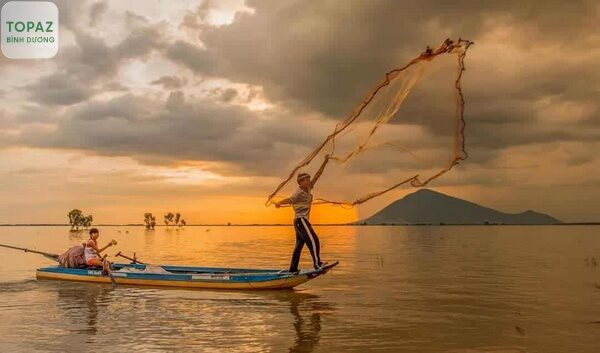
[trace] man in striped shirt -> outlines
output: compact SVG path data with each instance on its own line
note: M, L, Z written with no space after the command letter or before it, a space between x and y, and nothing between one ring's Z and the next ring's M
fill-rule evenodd
M323 163L312 180L309 174L305 173L301 173L297 175L297 180L299 187L293 195L276 203L278 208L282 205L291 204L295 212L294 225L296 236L296 242L292 257L289 272L298 272L298 268L300 256L305 243L308 247L313 260L313 264L315 268L320 268L323 264L320 258L320 245L318 236L314 231L309 221L310 210L313 198L312 194L312 190L315 184L320 177L324 169L330 158L327 154Z

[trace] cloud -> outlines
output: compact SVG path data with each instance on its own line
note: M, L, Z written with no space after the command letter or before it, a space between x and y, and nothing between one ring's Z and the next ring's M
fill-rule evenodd
M216 97L219 101L227 103L231 102L232 100L236 98L239 94L237 90L233 88L228 88L224 89L220 88L215 88L210 91L210 95Z
M203 26L197 30L203 46L181 41L169 47L167 57L202 76L220 77L263 87L266 98L281 105L302 111L317 112L338 120L350 112L368 90L391 68L399 66L423 50L425 44L436 45L447 37L464 37L476 42L467 59L467 70L463 85L467 99L468 138L482 148L498 149L517 144L599 137L584 130L599 120L597 94L592 88L600 74L595 64L600 58L600 52L590 46L595 37L589 29L599 17L597 6L587 1L530 3L526 4L517 1L489 2L466 1L450 5L437 1L422 1L418 7L406 2L390 1L361 2L331 1L317 4L303 1L275 2L256 1L247 3L255 13L240 13L233 24L221 27ZM557 109L565 101L575 105L588 105L591 113L576 126L564 122L537 120L536 102L553 95ZM419 99L410 96L404 110L419 111L420 122L435 132L444 134L435 122L436 110L440 104L434 87ZM490 133L499 133L498 138L491 138ZM199 23L205 12L199 11Z
M105 13L108 8L108 3L102 1L98 1L93 4L90 10L90 24L92 27L95 26L99 18Z
M162 85L164 89L172 90L173 89L179 89L186 85L187 82L186 82L185 78L181 78L176 76L163 76L158 79L151 82L151 84L156 85Z
M199 46L182 40L178 40L166 48L166 57L177 63L184 65L193 71L200 74L210 76L216 64L215 62L217 59L209 55L206 50Z
M305 152L308 146L322 137L320 133L310 130L299 134L296 130L304 122L290 118L275 117L258 119L254 112L240 106L222 105L205 98L187 98L182 91L172 91L167 97L160 99L154 95L135 95L128 93L106 100L92 100L67 110L57 121L56 129L23 131L20 136L20 143L34 147L82 150L94 154L117 156L132 156L140 160L154 159L166 164L181 163L187 160L228 163L230 173L252 174L271 173L278 167L264 162L266 157L287 161L292 156L299 159L298 148ZM281 145L297 146L287 149Z
M70 105L84 101L95 94L97 91L78 78L69 74L63 74L55 73L47 76L43 77L38 81L32 84L24 86L32 100L42 104L55 105Z
M125 13L127 34L123 40L113 45L88 33L74 20L67 20L74 33L75 45L62 49L56 72L24 87L33 101L43 105L79 105L67 114L72 122L100 120L105 124L119 120L162 119L150 112L156 105L156 97L130 94L107 100L93 100L97 94L116 89L114 80L124 62L148 57L152 52L159 52L171 61L188 69L200 79L208 77L261 87L266 99L277 104L282 116L315 114L338 120L349 112L385 71L404 63L421 51L426 44L435 45L445 38L462 36L477 41L468 58L464 86L467 99L468 147L477 148L473 162L484 162L493 152L514 145L559 140L593 139L597 130L586 128L598 120L598 105L589 83L600 76L593 63L600 57L599 52L577 47L577 43L589 41L589 34L585 30L597 10L585 2L549 2L533 7L510 1L493 3L465 2L451 6L435 1L423 1L418 7L395 1L358 2L332 1L320 4L295 1L283 2L248 2L254 11L238 12L234 22L224 26L213 26L205 20L215 4L207 2L185 16L181 25L195 32L200 41L191 42L183 36L165 36L165 23L155 23L132 12ZM442 103L441 85L421 83L426 88L411 95L403 107L400 122L418 124L441 137L451 131L439 121L450 117L453 102ZM165 119L170 119L184 101L187 80L177 75L164 75L150 83L172 92L164 103ZM586 104L588 114L575 126L557 118L548 121L537 118L542 110L547 112L562 105L576 106ZM223 104L238 102L239 92L234 87L208 89L208 96ZM262 134L277 130L286 124L274 119L257 122L256 116L241 119L259 125ZM556 55L557 50L565 50L559 41L569 36L575 38L568 47L570 55ZM96 18L107 9L95 3L89 6L90 16ZM562 12L569 13L562 19L570 24L554 25L556 15ZM449 89L454 71L441 73ZM550 96L554 97L551 105L542 107L538 103ZM324 136L326 129L315 134Z
M597 24L599 7L587 1L527 3L513 1L491 2L463 1L451 4L439 1L402 2L401 1L312 1L251 1L246 4L254 10L237 12L233 23L211 25L215 3L205 2L193 12L185 12L180 23L171 23L138 15L133 7L119 22L121 36L107 38L86 29L82 22L105 23L107 7L98 3L76 6L76 10L66 9L65 26L72 36L73 44L60 49L55 71L21 87L32 104L21 105L25 111L11 119L10 143L39 147L82 150L87 153L115 156L127 155L149 164L212 163L229 175L280 175L284 168L294 164L331 131L336 123L348 114L385 72L418 55L428 45L436 46L447 37L463 37L476 41L469 54L463 87L466 98L467 146L473 165L494 167L507 150L516 146L593 141L600 138L600 108L595 87L600 78ZM389 131L417 125L423 132L421 141L406 141L412 149L428 152L440 149L451 130L453 109L452 86L455 69L453 61L419 85L406 102L396 123ZM385 162L367 169L380 174L379 182L386 184L386 166L399 166L386 156ZM258 91L271 108L254 112L247 107ZM126 84L121 71L127 63L128 73L139 86ZM573 157L572 165L593 163L588 155ZM463 179L464 183L484 182L478 176ZM73 11L89 13L89 18L78 19ZM366 165L357 165L355 171L365 170ZM48 112L39 122L34 119Z
M121 65L130 60L146 58L152 51L160 49L163 24L148 24L141 20L129 20L128 32L124 39L115 45L108 45L106 41L74 25L73 30L75 44L61 49L59 54L56 58L57 64L57 70L49 75L40 77L40 79L23 87L33 101L41 104L52 105L71 105L88 100L95 95L114 86L114 82L110 82L118 73Z

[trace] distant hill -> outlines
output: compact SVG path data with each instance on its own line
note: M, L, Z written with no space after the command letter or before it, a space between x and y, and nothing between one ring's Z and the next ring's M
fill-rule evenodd
M517 224L534 225L561 224L559 220L548 215L529 210L522 213L513 214L505 213L464 200L427 189L422 189L394 202L372 216L358 223L376 224L389 223L400 224L441 224Z

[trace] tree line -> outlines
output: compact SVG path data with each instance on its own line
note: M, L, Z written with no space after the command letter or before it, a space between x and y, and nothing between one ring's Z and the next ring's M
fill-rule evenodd
M82 211L78 209L72 209L67 216L71 227L71 231L75 232L81 229L88 229L93 223L93 215L84 215ZM165 226L181 228L187 225L185 220L179 212L174 213L170 212L163 216ZM144 215L144 223L147 230L151 230L155 229L156 224L156 218L151 212L146 212Z
M169 212L163 216L164 224L168 227L170 226L180 228L187 224L185 220L179 212L175 213ZM146 226L146 229L150 230L155 228L156 224L156 217L151 213L145 213L145 217L144 221Z

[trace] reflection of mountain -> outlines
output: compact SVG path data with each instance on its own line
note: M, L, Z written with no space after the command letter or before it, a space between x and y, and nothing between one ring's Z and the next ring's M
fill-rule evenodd
M525 212L516 214L505 213L470 202L427 189L422 189L394 202L364 221L368 224L380 224L384 223L405 224L519 224L531 225L536 224L561 224L559 220L548 215L529 210Z

